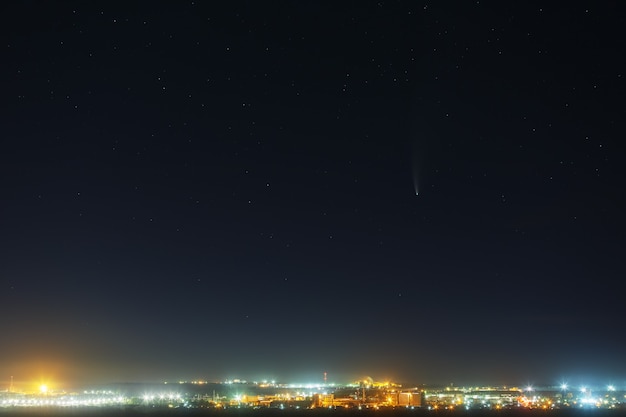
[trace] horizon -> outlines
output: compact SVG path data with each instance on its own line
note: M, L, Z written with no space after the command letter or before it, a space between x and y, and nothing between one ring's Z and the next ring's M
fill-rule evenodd
M352 386L357 386L369 378L371 382L365 385L373 387L397 386L405 389L407 388L468 390L466 389L498 388L517 389L523 392L541 391L543 389L575 392L588 390L595 391L621 391L626 390L626 378L622 382L608 381L601 381L596 378L569 380L562 379L549 382L545 381L497 382L474 379L473 382L457 383L453 381L446 383L437 382L415 381L375 380L366 375L359 378L337 381L318 381L302 379L284 380L252 379L241 379L207 380L201 379L183 380L140 381L142 380L84 382L68 384L50 379L20 380L14 379L6 381L0 380L0 386L6 385L6 389L0 389L0 392L12 392L39 393L41 385L45 385L50 392L63 392L67 390L81 389L100 389L113 387L134 386L154 386L184 387L194 386L197 391L205 387L220 385L224 387L253 386L270 390L274 388L286 389L291 388L326 388L333 389ZM473 380L468 377L466 381Z

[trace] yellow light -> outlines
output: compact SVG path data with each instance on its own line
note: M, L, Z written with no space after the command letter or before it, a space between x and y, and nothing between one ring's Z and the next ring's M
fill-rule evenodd
M48 386L45 384L41 384L43 385L40 385L39 389L42 394L46 394L48 391Z

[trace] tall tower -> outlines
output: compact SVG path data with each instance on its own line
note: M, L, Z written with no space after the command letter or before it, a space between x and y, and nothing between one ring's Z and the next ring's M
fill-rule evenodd
M327 372L325 372L323 373L324 377L324 385L328 384L327 383Z
M10 383L9 390L7 391L12 392L13 392L13 376L11 376L10 379Z

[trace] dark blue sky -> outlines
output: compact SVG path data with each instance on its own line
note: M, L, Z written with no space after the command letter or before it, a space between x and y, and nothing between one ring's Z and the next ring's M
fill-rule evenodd
M483 2L229 2L225 4L198 2L32 2L2 3L2 105L0 291L2 347L0 379L55 378L66 383L226 378L295 380L328 378L340 382L367 376L422 383L517 383L591 379L626 382L623 352L624 207L624 19L617 2L555 4Z

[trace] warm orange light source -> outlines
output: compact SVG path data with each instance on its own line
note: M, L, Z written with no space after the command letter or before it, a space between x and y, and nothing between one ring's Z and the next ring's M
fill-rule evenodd
M48 386L45 384L41 384L43 385L40 385L39 389L42 394L46 394L48 391Z

